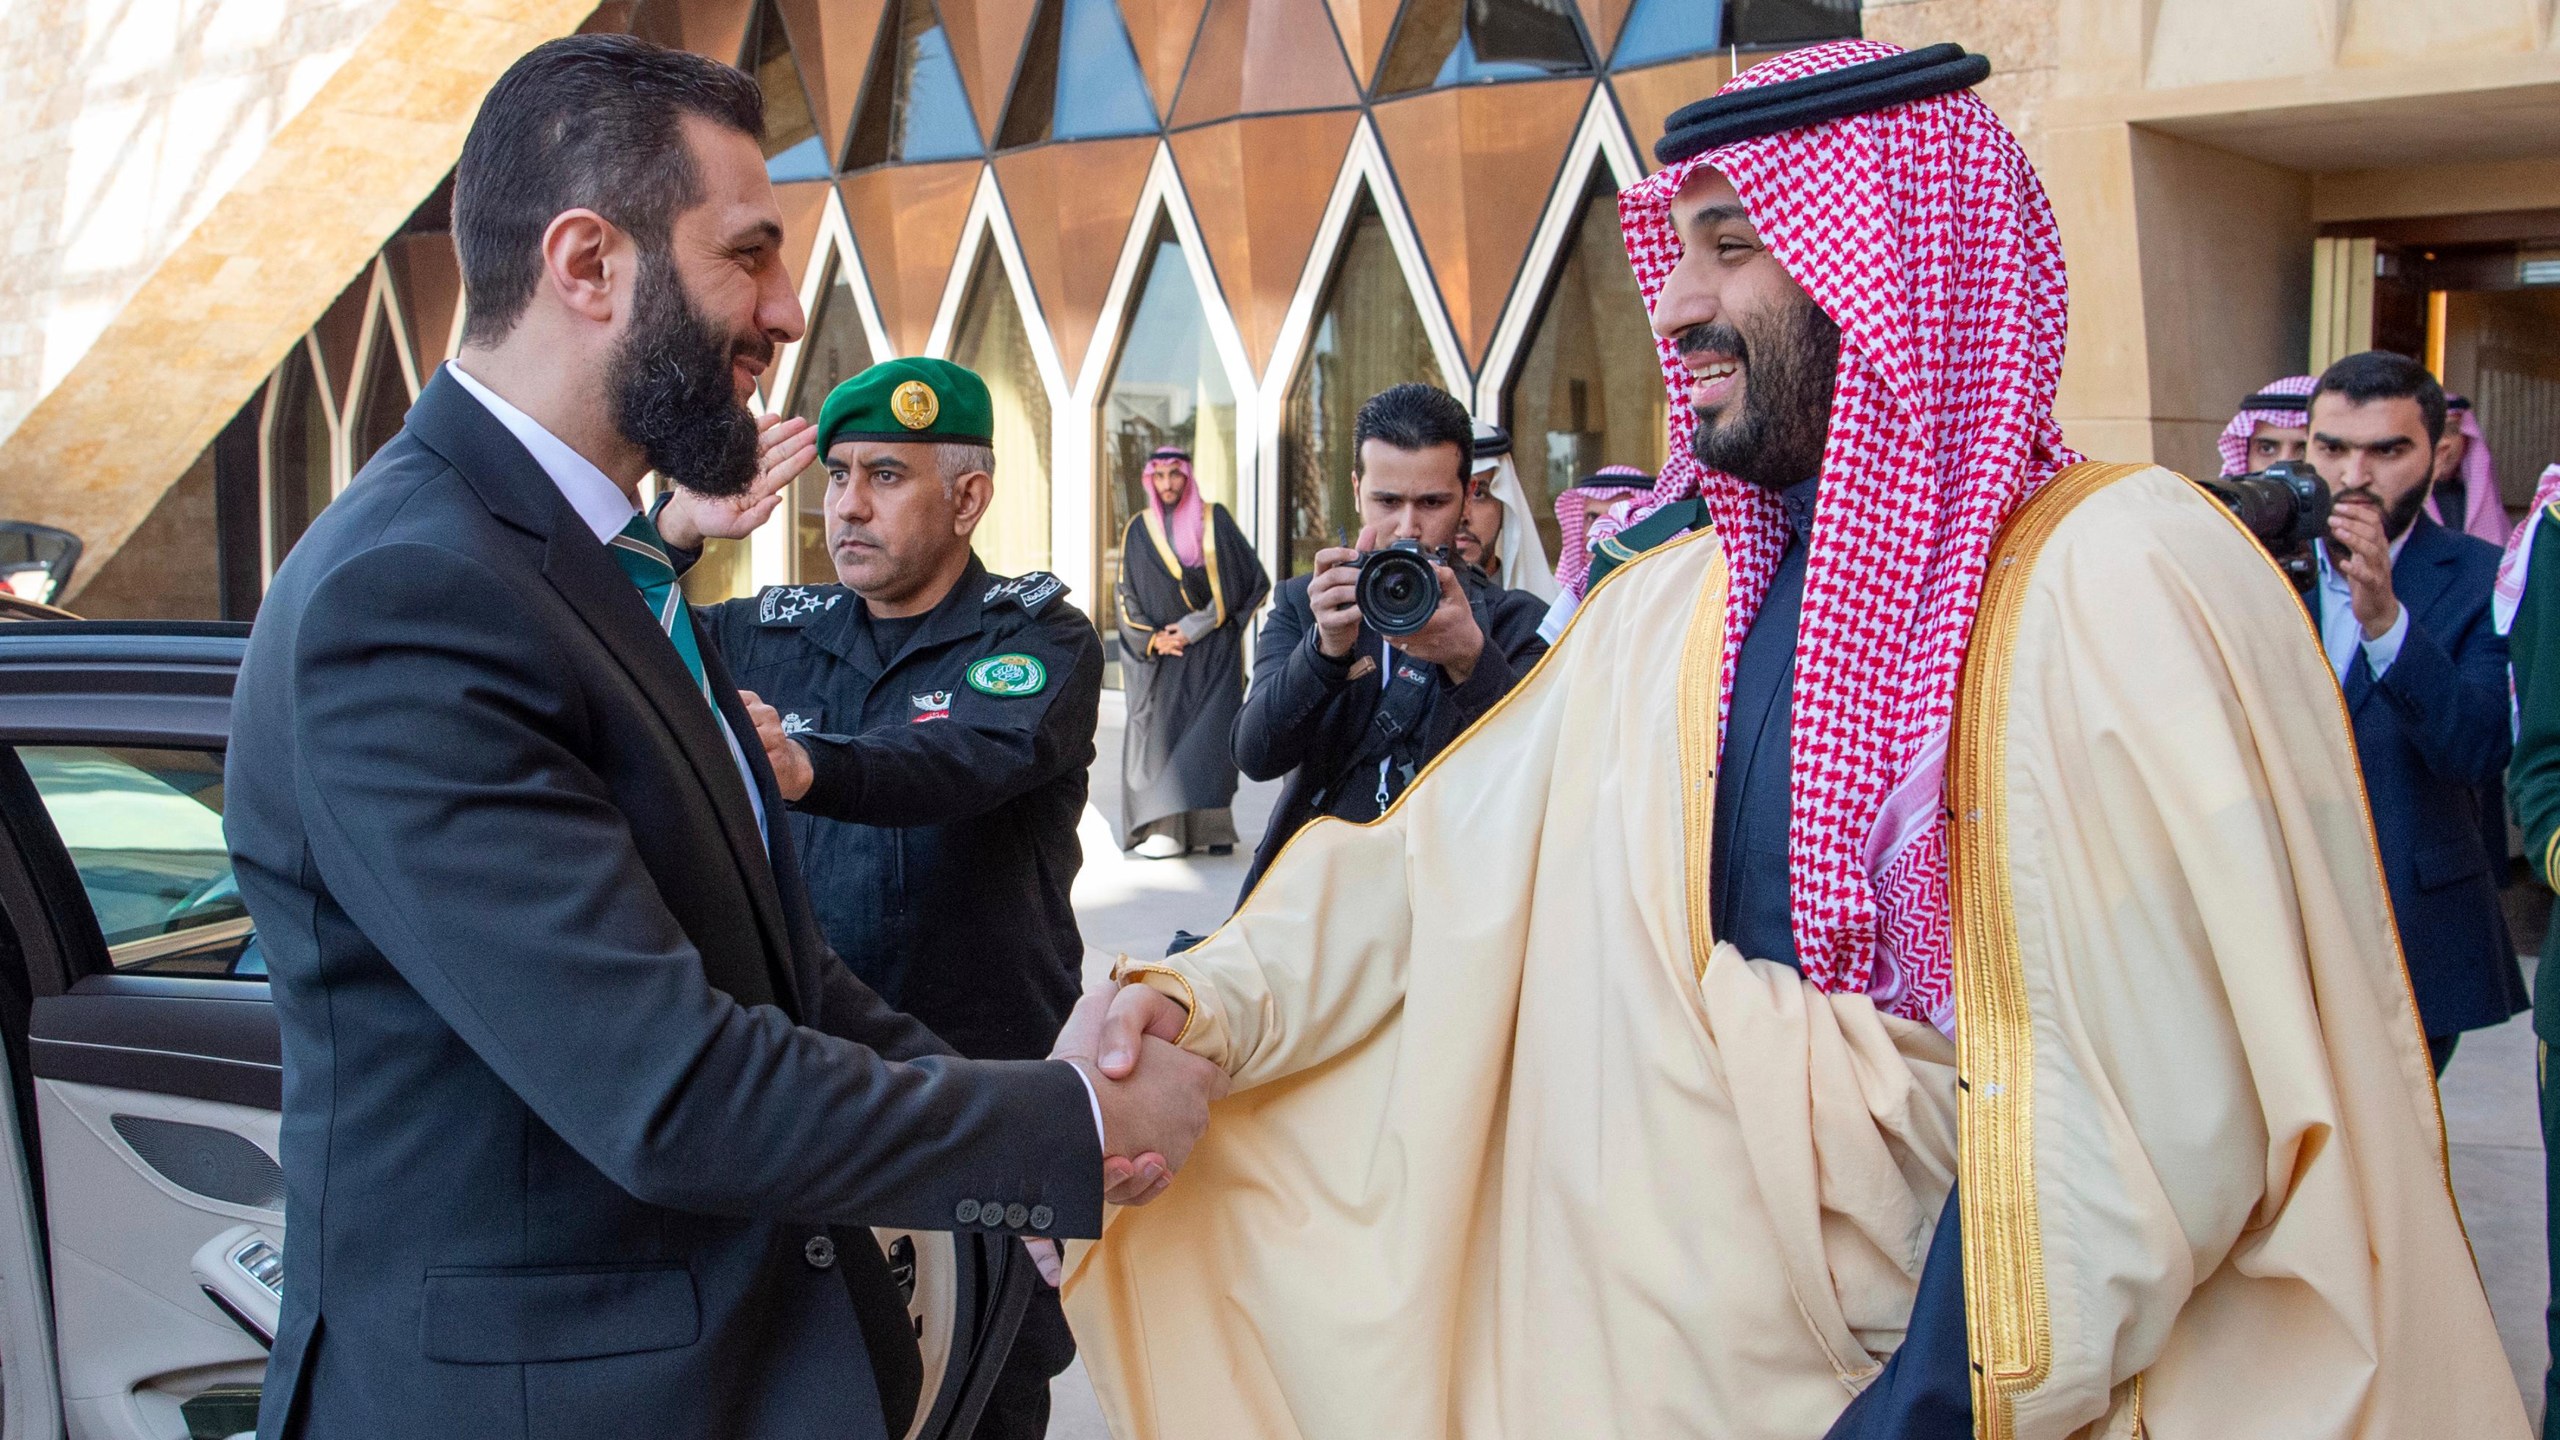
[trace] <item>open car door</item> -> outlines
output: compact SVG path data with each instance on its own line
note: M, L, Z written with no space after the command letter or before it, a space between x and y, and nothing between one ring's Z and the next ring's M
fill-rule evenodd
M222 831L224 746L246 627L171 621L0 624L0 1041L9 1075L0 1134L0 1440L222 1440L254 1429L258 1392L282 1294L283 1176L277 1158L283 1069L263 954L234 882ZM989 1235L882 1231L883 1253L909 1295L907 1324L867 1327L888 1406L911 1440L966 1440L1035 1281L1018 1242Z

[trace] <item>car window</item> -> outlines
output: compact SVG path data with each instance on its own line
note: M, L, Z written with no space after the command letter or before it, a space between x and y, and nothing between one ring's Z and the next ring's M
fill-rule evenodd
M233 873L222 829L223 771L219 752L84 746L21 746L19 754L78 873L116 969L149 973L263 978L264 968Z

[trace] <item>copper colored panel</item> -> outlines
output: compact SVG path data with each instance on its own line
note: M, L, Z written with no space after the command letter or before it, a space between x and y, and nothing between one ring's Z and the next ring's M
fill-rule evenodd
M1242 120L1174 135L1170 143L1212 264L1257 372L1267 364L1307 259L1328 198L1357 124L1356 112L1317 113Z
M334 411L343 419L352 390L354 362L364 324L372 280L372 268L369 263L359 271L322 316L314 329L321 351L324 386Z
M819 130L831 162L841 153L852 124L853 115L886 0L778 0L786 33L819 121Z
M1121 12L1160 116L1171 109L1208 0L1120 0Z
M1632 7L1633 0L1576 0L1588 30L1596 53L1604 64L1612 50L1624 22Z
M1044 145L1001 156L995 165L1032 285L1068 376L1077 374L1093 333L1150 167L1156 142L1151 136Z
M1591 91L1590 80L1572 79L1446 89L1376 107L1373 115L1431 269L1471 365L1482 360Z
M1728 56L1709 54L1615 75L1610 80L1626 118L1641 161L1648 172L1657 167L1653 158L1653 145L1661 138L1668 116L1682 106L1712 94L1732 75Z
M1022 47L1040 0L938 0L939 14L970 99L982 139L991 141L1010 88Z
M919 355L927 344L983 163L973 160L881 168L847 177L839 182L851 225L888 335L900 355Z
M448 349L461 292L458 260L451 237L443 233L419 233L398 236L384 249L421 380L450 355Z
M1359 82L1364 88L1370 84L1399 9L1399 0L1328 0L1344 48L1347 52Z
M1176 126L1204 123L1236 115L1284 112L1357 104L1361 94L1334 39L1326 0L1212 0L1169 123Z
M688 50L734 65L740 58L756 0L645 0L633 12L631 32L656 43Z
M825 180L777 184L775 191L784 226L783 256L795 294L803 284L822 224L830 185Z

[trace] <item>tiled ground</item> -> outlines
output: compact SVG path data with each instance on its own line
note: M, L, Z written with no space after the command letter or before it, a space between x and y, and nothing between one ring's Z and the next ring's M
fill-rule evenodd
M2530 1412L2540 1414L2540 1378L2548 1358L2541 1321L2546 1271L2541 1143L2535 1105L2535 1044L2525 1016L2506 1026L2466 1037L2441 1087L2456 1191L2508 1355ZM1205 932L1226 916L1250 855L1155 862L1122 857L1116 842L1121 715L1118 692L1106 692L1092 796L1083 827L1086 862L1074 896L1091 959L1115 953L1158 954L1176 928ZM1080 1366L1061 1376L1056 1386L1051 1440L1108 1440L1089 1385ZM1237 796L1236 819L1241 835L1259 837L1279 787L1248 782Z

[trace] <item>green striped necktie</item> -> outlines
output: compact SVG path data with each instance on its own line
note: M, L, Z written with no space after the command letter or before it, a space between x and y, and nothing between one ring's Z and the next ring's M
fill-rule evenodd
M636 514L607 544L613 559L639 590L673 644L701 694L717 715L690 612L657 528L645 514Z

